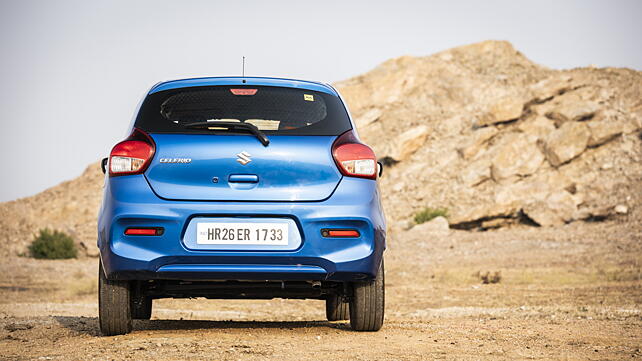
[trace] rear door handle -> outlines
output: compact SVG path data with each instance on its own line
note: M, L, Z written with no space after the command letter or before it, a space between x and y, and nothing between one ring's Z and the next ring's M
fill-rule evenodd
M258 175L250 174L233 174L228 177L228 182L241 183L258 183Z

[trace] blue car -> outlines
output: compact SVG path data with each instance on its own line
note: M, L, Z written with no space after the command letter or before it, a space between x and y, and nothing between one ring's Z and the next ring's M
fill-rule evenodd
M141 102L129 130L130 137L115 145L102 165L106 174L103 200L98 221L98 246L100 250L99 285L99 321L101 332L106 335L124 334L132 330L132 319L150 319L154 298L262 299L283 298L326 300L327 320L350 320L351 329L359 331L378 331L384 320L384 272L383 253L386 246L386 227L377 182L382 168L371 149L360 141L350 116L338 92L330 85L308 81L252 77L215 77L169 81L156 84Z

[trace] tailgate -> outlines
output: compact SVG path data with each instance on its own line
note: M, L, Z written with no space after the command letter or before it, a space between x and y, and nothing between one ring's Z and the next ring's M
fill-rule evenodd
M337 186L342 176L335 165L331 152L331 147L336 136L270 136L270 144L265 148L253 135L237 134L224 135L218 134L152 134L156 147L156 154L145 175L151 187L158 196L170 200L237 201L320 201L329 197Z

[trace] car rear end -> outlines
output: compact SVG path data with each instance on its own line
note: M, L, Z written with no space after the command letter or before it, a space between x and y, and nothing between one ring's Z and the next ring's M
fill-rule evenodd
M348 318L347 309L361 284L372 284L382 277L383 251L385 247L385 226L376 180L378 169L373 151L358 140L345 106L333 88L319 83L261 78L205 78L162 83L153 88L141 105L129 138L114 147L108 161L103 203L99 217L98 234L103 282L120 284L129 291L130 315L147 317L151 310L151 299L166 297L249 298L315 298L328 300L328 318ZM377 330L384 317L380 321L360 321L360 329Z

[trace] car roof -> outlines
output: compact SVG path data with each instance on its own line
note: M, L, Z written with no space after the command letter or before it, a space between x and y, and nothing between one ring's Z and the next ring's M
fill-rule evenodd
M327 84L319 82L283 78L261 77L249 77L229 76L227 77L210 77L196 78L173 80L161 82L152 87L148 94L152 94L161 91L173 89L189 87L226 85L263 86L271 86L297 88L322 92L336 96L339 96L333 87Z

